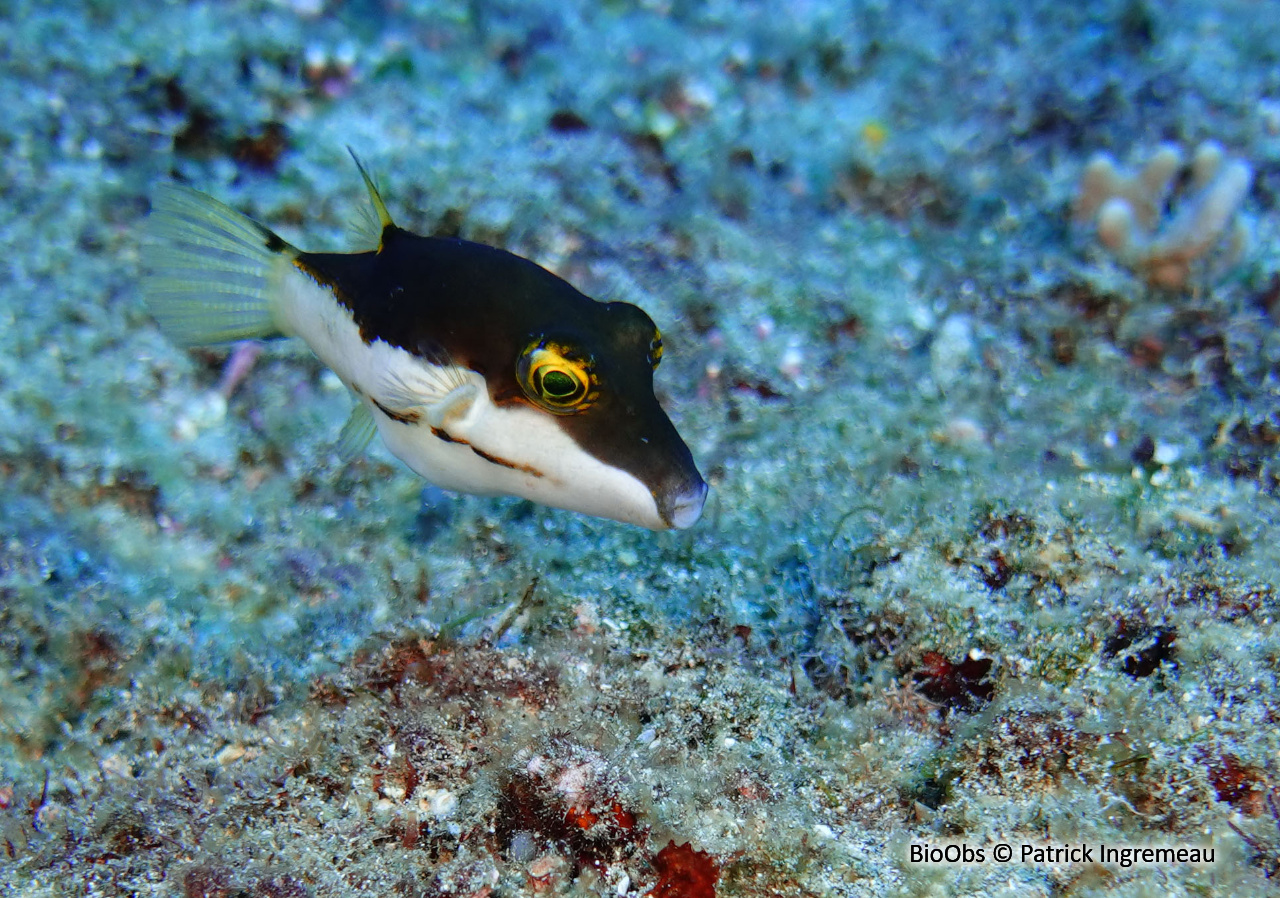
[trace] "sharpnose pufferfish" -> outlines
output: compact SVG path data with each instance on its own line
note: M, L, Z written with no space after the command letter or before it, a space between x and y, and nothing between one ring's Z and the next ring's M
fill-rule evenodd
M358 162L378 223L377 248L355 253L303 253L269 230L205 194L175 184L161 185L153 200L144 257L146 296L155 319L175 342L190 346L287 335L301 338L353 393L358 402L338 441L344 455L361 451L377 432L393 454L424 479L449 490L482 495L511 494L544 504L658 530L688 528L698 520L708 491L689 450L653 394L653 376L663 353L660 333L646 312L626 302L596 302L536 263L501 249L459 239L422 237L395 226L370 177Z

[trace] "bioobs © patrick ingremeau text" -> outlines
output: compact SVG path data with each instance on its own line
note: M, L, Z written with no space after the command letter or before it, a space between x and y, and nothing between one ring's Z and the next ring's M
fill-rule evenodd
M1211 846L1189 845L1131 845L1097 842L1059 843L1011 842L999 841L976 844L961 841L938 842L912 842L907 845L906 858L909 864L933 866L965 866L991 864L1044 865L1076 865L1097 864L1127 868L1138 866L1166 866L1180 864L1202 866L1215 864L1215 848Z

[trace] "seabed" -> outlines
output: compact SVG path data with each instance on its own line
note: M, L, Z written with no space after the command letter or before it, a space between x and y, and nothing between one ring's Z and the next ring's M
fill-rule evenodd
M384 1L11 3L0 14L0 688L0 881L13 896L311 896L1260 896L1280 893L1280 502L1280 76L1280 19L1259 2L1083 2ZM400 225L495 244L538 261L597 298L636 302L659 323L667 346L656 389L713 488L703 520L689 532L657 534L509 500L451 496L425 485L380 448L345 464L332 451L351 400L301 344L270 343L242 382L223 382L228 350L180 350L159 333L139 294L139 235L154 184L173 178L214 195L306 249L345 249L364 193L346 147L365 159ZM1249 168L1244 198L1229 204L1185 164L1149 191L1159 228L1194 219L1202 230L1171 249L1091 220L1074 213L1086 168L1100 151L1134 174L1168 143L1188 158L1207 141ZM1213 849L1213 863L1073 863L1072 846ZM1193 249L1172 285L1149 259ZM942 848L942 863L912 862L921 845Z

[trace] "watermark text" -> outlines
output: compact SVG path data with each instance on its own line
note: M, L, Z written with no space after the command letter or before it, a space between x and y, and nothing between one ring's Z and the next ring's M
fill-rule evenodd
M1027 865L1043 866L1100 865L1126 869L1134 867L1162 867L1172 865L1208 866L1215 864L1215 848L1211 845L1137 845L1100 842L1050 843L1003 841L976 843L960 841L930 842L914 841L906 845L907 862L912 865L932 866Z

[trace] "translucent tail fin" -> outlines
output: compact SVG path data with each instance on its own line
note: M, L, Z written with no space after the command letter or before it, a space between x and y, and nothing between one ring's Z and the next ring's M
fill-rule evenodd
M153 315L170 338L183 345L198 345L277 336L283 333L274 310L281 294L282 277L298 252L271 231L205 194L178 185L164 184L157 189L147 224L143 260L146 275L142 289Z

